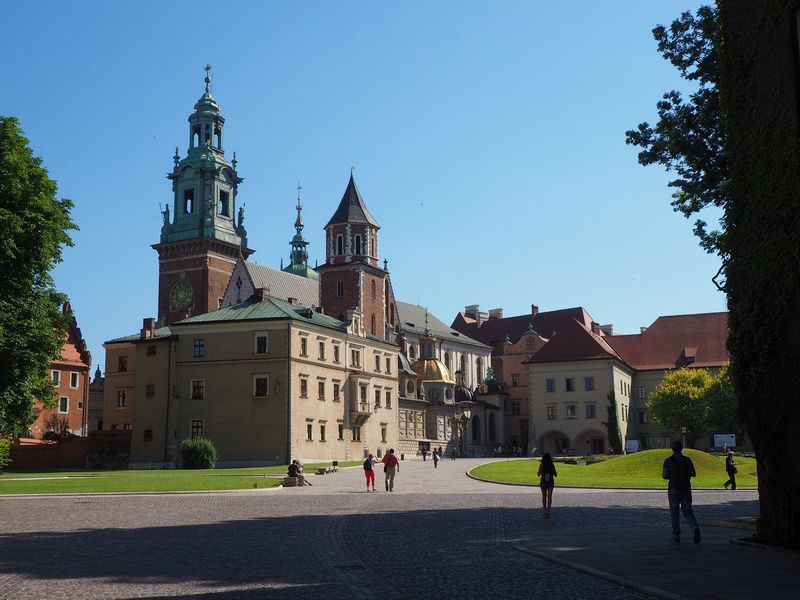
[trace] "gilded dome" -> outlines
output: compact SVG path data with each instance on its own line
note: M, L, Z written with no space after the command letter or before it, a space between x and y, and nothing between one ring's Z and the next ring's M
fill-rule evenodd
M416 374L417 383L434 383L453 384L455 383L448 369L441 360L430 358L421 358L413 363L411 367Z

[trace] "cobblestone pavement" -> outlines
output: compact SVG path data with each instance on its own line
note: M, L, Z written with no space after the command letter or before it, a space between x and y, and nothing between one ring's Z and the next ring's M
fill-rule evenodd
M480 460L443 461L435 471L431 462L407 461L402 464L393 493L363 491L363 472L356 468L310 478L313 487L233 493L0 497L0 598L163 598L180 596L221 600L268 598L370 599L425 598L642 598L640 593L518 551L521 543L541 537L605 528L611 535L620 529L662 522L666 539L669 529L665 492L556 489L552 520L542 520L539 490L477 482L463 475ZM721 492L697 492L696 511L701 518L719 519L756 514L755 492Z

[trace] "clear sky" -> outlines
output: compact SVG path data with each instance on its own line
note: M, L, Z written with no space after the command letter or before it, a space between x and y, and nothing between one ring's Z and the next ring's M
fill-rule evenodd
M204 64L213 65L213 92L226 119L226 154L236 149L242 183L237 200L246 203L246 224L255 262L275 267L288 260L297 182L302 182L310 257L324 263L323 227L337 207L353 164L359 189L381 228L380 255L387 259L397 299L423 305L448 324L467 304L504 308L506 316L527 313L534 302L544 311L583 305L598 322L615 324L615 332L632 333L661 315L725 310L725 297L711 283L720 261L698 247L690 222L670 209L669 175L659 167L640 167L636 149L624 145L624 130L656 117L655 104L665 90L685 88L675 69L659 56L650 30L699 4L610 0L599 2L210 2L10 2L4 7L0 54L0 114L18 117L28 139L59 185L59 195L75 201L73 217L80 228L55 273L56 285L68 294L95 362L105 368L102 341L139 331L142 317L156 316L158 261L151 244L158 242L162 220L158 208L173 198L167 178L176 145L185 156L189 115L203 91Z

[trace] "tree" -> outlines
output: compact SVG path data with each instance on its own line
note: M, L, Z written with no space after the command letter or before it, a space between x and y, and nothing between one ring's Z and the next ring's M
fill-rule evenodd
M654 421L674 431L681 431L685 426L687 446L693 446L695 442L709 431L709 408L707 394L715 380L707 370L683 368L666 374L664 378L656 387L647 400L647 408Z
M607 428L609 444L615 454L622 454L622 440L618 416L615 392L611 391L607 396L608 404L608 420L601 424Z
M56 198L57 184L49 178L40 158L34 156L14 117L0 117L0 353L5 365L0 371L0 434L13 435L25 431L35 419L34 404L36 398L51 406L54 400L53 386L46 376L50 361L58 357L67 333L68 317L60 308L67 298L54 288L50 270L61 260L62 247L73 245L68 231L77 228L70 218L71 200Z
M744 428L737 413L736 394L730 371L729 365L724 365L717 375L713 377L712 382L706 393L705 398L707 406L709 431L714 430L720 433L735 433L738 441L744 438Z

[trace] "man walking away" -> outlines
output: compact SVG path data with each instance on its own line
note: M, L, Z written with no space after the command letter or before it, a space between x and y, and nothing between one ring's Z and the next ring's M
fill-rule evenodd
M426 461L427 451L427 449L424 445L421 450L422 458L424 463Z
M433 453L433 458L434 468L438 468L438 463L440 459L440 458L437 451L435 449Z
M399 461L393 449L389 449L383 460L385 475L385 483L386 491L393 491L394 480L396 472L399 472Z
M738 472L738 469L734 460L735 451L729 450L726 459L726 471L728 475L729 479L724 484L725 489L728 489L728 486L731 486L732 491L737 489L735 476Z
M682 511L685 518L694 531L694 543L699 544L701 540L700 532L692 509L691 478L697 475L691 459L682 454L683 446L680 440L674 440L671 446L674 453L664 461L662 469L662 478L668 480L668 496L672 527L672 544L680 544L680 511Z

